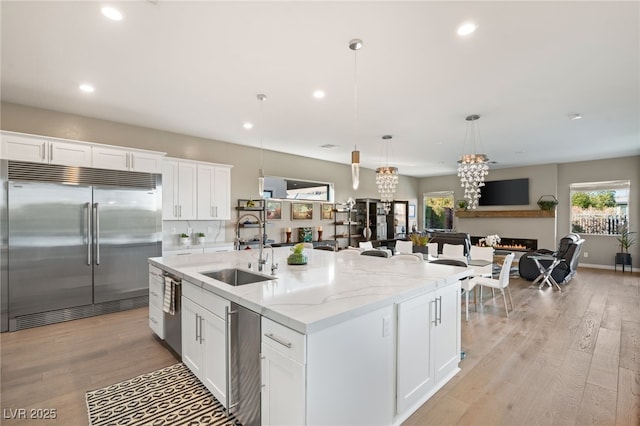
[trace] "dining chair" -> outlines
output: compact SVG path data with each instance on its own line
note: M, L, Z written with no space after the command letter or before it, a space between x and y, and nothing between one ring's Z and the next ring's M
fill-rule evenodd
M335 250L334 246L324 245L322 246L318 246L313 249L317 250L332 251L336 251Z
M474 306L477 312L477 301L475 288L476 284L472 282L469 278L461 279L461 289L465 297L465 320L469 322L469 294L473 289L474 293ZM459 258L454 257L448 258L442 258L442 256L436 260L430 262L428 263L441 264L446 264L448 265L465 267L468 266L467 262L465 257Z
M391 257L391 251L386 249L382 250L372 249L374 250L366 250L361 252L361 255L379 257L387 258Z
M373 249L373 247L372 242L368 241L363 241L365 242L359 242L359 247L363 249Z
M433 260L437 258L438 256L438 244L439 243L436 242L432 243L428 243L427 246L427 256L429 260Z
M419 253L398 253L394 255L390 258L390 259L395 262L415 262L415 263L424 261L423 260L423 256Z
M307 248L311 249L315 248L314 247L312 243L304 242L306 243L301 243L303 244L303 248L307 249Z
M455 257L464 257L464 246L461 244L452 244L444 243L442 247L442 254L446 256Z
M413 242L411 241L406 241L398 240L400 241L396 241L395 248L395 252L398 254L405 254L403 253L409 254L413 253Z
M345 257L360 256L361 252L361 250L353 248L346 248L348 249L339 250L336 254L342 257Z
M498 279L483 277L475 277L470 280L473 286L480 285L480 301L482 304L482 287L489 287L493 289L497 289L501 291L503 296L507 318L509 318L509 311L505 293L505 289L508 292L512 310L514 309L513 303L509 287L510 270L515 254L510 252L505 258Z
M493 247L471 246L470 255L470 260L478 260L490 262L487 266L473 266L473 276L482 276L486 277L491 278L493 277L492 273L493 267L494 251Z

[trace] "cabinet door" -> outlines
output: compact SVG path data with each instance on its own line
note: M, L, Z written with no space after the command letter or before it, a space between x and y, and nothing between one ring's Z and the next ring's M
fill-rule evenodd
M92 167L92 147L89 145L78 143L59 141L49 141L49 163L54 164L59 164L71 166L86 167Z
M458 368L460 357L460 284L458 283L447 286L441 289L436 292L436 301L438 304L438 323L434 326L433 352L435 367L435 380L438 382L447 375Z
M231 172L229 168L223 167L215 167L215 174L213 196L213 203L215 215L213 219L222 220L230 220L230 187L231 183L230 180Z
M228 168L202 164L197 164L197 216L199 220L226 220L230 219L230 169Z
M197 168L195 163L178 162L178 218L181 220L195 220L197 217Z
M48 161L47 156L47 144L46 140L29 137L2 133L2 159L42 163Z
M200 314L201 308L196 305L193 301L183 296L181 300L182 304L181 307L182 311L181 316L182 346L182 360L193 373L199 378L203 376L204 365L203 367L204 353L203 346L200 341L202 330L202 318Z
M202 380L204 384L214 396L226 409L226 402L227 366L226 360L227 354L227 344L226 321L203 309L202 313L204 318L203 325L202 338L204 346L205 360L204 374Z
M162 166L162 200L163 198L162 205L163 205L162 212L163 220L178 220L178 192L179 188L178 183L178 161L164 160Z
M433 292L410 299L397 305L397 396L396 407L399 415L416 403L432 389L435 383L433 373L433 358L431 352L431 342L432 322L435 318L434 311Z
M129 152L123 149L100 147L94 146L92 150L92 163L94 168L99 168L115 170L129 170Z
M262 376L261 409L261 421L263 426L274 425L305 425L305 366L287 357L263 342L262 347L262 365L261 372Z
M162 162L163 156L160 154L134 151L130 153L130 170L134 171L150 173L162 173Z

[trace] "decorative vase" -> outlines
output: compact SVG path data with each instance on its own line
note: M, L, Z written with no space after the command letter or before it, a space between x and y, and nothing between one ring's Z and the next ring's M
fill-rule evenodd
M305 254L301 253L292 253L287 259L287 263L290 265L303 265L307 264L308 260L307 256Z

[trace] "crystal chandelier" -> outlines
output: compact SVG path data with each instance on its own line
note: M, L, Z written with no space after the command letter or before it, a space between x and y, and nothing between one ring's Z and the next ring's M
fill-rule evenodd
M390 167L388 164L388 150L389 142L392 137L391 135L385 135L382 137L385 150L385 166L378 167L376 170L376 182L381 201L384 203L385 214L390 212L391 202L395 193L398 182L398 169L395 167Z
M349 48L354 51L354 138L357 138L358 128L357 101L357 51L364 45L361 39L352 39L349 43ZM352 178L352 186L354 190L357 190L359 186L360 164L360 153L355 146L351 154Z
M264 197L264 184L263 161L263 142L262 138L263 134L263 127L264 119L263 106L264 102L267 98L267 96L263 94L258 94L257 98L260 102L261 121L260 126L260 165L258 173L258 193L260 197Z
M477 114L466 116L467 126L464 144L464 149L467 149L467 139L469 139L471 154L463 154L461 158L458 162L458 175L461 181L461 185L464 189L464 197L467 201L471 209L477 208L481 192L480 188L485 185L484 181L489 169L488 163L489 159L485 154L480 154L476 153L476 142L480 146L480 137L477 120L481 117Z

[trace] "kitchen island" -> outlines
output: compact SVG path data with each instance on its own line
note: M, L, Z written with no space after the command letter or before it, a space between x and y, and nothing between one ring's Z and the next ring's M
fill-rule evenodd
M264 272L258 272L258 250L249 250L185 256L168 256L150 259L150 265L183 279L183 360L188 366L194 340L210 351L203 355L198 353L192 370L212 370L195 372L220 401L228 404L228 348L223 347L229 303L235 303L261 315L261 400L262 424L399 424L456 374L460 357L460 280L470 274L466 268L432 264L395 262L382 258L363 256L346 256L333 252L308 250L308 265L287 265L288 247L265 250L279 265L274 276L270 276L271 258L264 266ZM267 280L235 287L205 276L203 272L216 271L231 268L247 270L266 276ZM195 315L196 325L185 316ZM210 366L197 365L197 359L204 359L203 363ZM213 345L216 335L220 344Z

